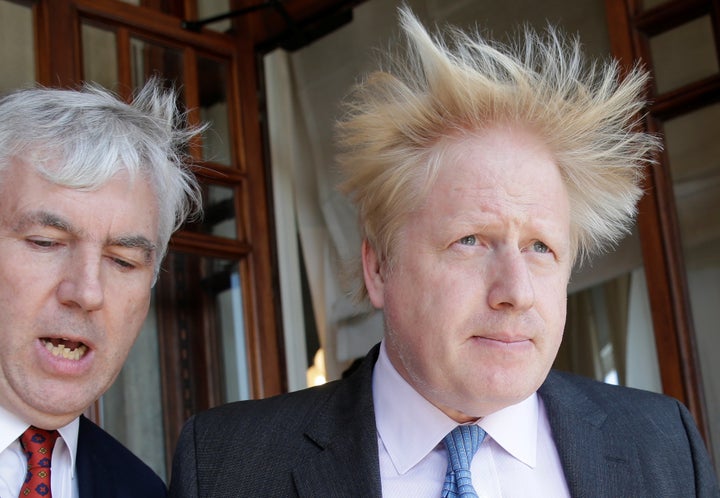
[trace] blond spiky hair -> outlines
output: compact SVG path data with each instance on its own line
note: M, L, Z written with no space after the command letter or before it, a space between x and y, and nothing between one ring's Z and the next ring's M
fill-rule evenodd
M659 146L658 139L637 129L647 74L637 67L621 79L618 62L587 65L582 57L579 40L566 38L551 27L544 37L526 27L518 44L502 45L485 39L477 32L470 34L450 28L449 45L438 37L432 38L407 7L400 8L400 23L408 42L406 52L389 57L389 69L375 72L356 86L346 104L347 115L338 123L339 165L346 179L339 187L358 206L361 234L383 259L392 264L392 246L406 216L419 206L441 167L445 167L447 145L499 124L529 128L545 142L555 158L567 188L571 209L571 245L580 259L615 244L628 232L635 216L643 170ZM364 287L358 296L366 297Z

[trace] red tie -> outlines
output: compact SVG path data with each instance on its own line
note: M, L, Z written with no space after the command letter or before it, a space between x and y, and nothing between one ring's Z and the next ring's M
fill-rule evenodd
M32 497L51 498L52 494L50 489L51 477L51 458L54 445L59 435L57 431L47 431L31 426L23 433L20 439L21 444L28 458L28 468L26 478L21 488L19 498Z

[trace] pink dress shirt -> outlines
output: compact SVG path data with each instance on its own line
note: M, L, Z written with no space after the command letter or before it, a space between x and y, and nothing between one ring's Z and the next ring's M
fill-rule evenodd
M441 441L457 424L413 389L398 373L389 360L383 342L373 375L373 395L378 436L379 458L383 497L439 498L447 469L447 453ZM536 393L521 402L485 417L477 422L488 433L472 462L471 469L474 486L480 498L519 498L546 497L561 498L570 496L542 401Z

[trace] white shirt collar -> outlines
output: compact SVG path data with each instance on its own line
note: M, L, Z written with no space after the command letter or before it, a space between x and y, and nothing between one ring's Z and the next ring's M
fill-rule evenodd
M373 397L378 433L397 472L402 475L418 463L439 444L443 437L455 427L457 423L428 401L405 381L390 362L383 341L373 375ZM494 413L481 419L478 423L494 441L514 457L529 466L534 467L536 463L538 419L538 396L534 393L522 402Z
M0 452L2 452L15 442L30 425L22 420L12 413L0 405ZM68 424L58 429L61 437L56 444L61 446L54 451L62 451L62 445L65 445L70 454L71 468L71 476L75 477L75 467L79 429L79 418L76 418Z
M539 410L537 393L533 394L522 401L484 417L479 424L493 440L514 457L530 467L534 468L536 464L538 437L538 424Z

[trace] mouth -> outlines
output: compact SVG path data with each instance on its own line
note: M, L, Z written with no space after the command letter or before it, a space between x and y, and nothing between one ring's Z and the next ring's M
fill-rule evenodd
M492 341L503 344L508 344L510 345L519 343L523 343L529 340L530 339L524 338L512 338L514 339L504 338L482 337L482 338L487 340Z
M477 336L473 336L472 340L484 345L485 347L498 348L505 351L516 350L528 347L533 344L533 339L522 337L499 337Z
M72 340L65 338L40 338L41 341L46 349L54 356L76 361L81 359L88 350L87 346L81 342Z

